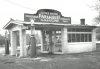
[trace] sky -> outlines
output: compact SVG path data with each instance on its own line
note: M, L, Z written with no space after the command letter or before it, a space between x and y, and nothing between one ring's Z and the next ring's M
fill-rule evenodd
M94 20L93 20L97 14L97 12L92 8L90 7L93 6L95 4L96 0L0 0L0 34L4 35L4 30L2 29L7 23L8 21L9 23L10 18L12 18L16 20L16 19L18 20L22 20L23 22L24 18L24 13L29 13L34 14L38 11L36 10L43 9L54 9L60 11L63 16L67 17L71 17L72 23L73 24L78 24L80 23L80 19L83 18L87 19L86 20L86 24L92 25L94 24Z

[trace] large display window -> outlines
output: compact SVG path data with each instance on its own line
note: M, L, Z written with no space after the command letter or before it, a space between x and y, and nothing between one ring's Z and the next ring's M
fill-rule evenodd
M92 32L91 34L92 29L90 29L82 28L84 29L80 28L72 28L68 29L68 42L91 42L92 40Z

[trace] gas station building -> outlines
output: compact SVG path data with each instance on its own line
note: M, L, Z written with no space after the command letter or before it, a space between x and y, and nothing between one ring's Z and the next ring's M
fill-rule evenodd
M66 17L62 16L62 15L59 11L51 9L41 9L39 10L34 14L25 13L24 16L24 21L16 20L11 19L4 27L4 29L8 30L10 33L10 37L11 53L9 54L14 55L18 54L17 53L17 35L19 36L19 42L20 52L20 56L26 56L27 54L26 33L27 30L30 30L34 32L32 33L34 34L36 30L40 30L41 37L40 40L41 38L41 43L40 52L43 53L47 53L51 52L55 54L59 54L72 53L76 53L87 52L96 50L96 26L92 26L88 25L85 24L85 19L80 19L81 23L79 24L71 24L71 17ZM17 32L18 34L16 34Z

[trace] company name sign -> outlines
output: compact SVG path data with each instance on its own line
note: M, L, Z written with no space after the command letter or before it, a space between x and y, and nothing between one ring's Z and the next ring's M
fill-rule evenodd
M65 23L70 24L71 22L71 18L69 17L63 17L60 12L54 10L46 9L41 9L43 10L39 10L36 14L24 14L24 20L26 21L30 21L30 19L34 19L35 22L39 22L48 23Z

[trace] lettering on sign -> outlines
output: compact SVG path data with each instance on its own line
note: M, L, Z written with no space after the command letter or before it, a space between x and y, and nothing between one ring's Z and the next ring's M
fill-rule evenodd
M63 23L70 24L71 22L71 18L69 17L63 17L59 11L48 9L42 9L38 10L36 14L24 14L24 20L26 21L30 21L30 19L34 19L34 22L38 22L49 23Z

